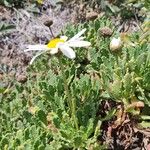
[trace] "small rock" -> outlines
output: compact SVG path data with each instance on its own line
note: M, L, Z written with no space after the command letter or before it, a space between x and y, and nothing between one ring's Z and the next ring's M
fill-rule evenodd
M150 150L150 144L147 145L147 150Z
M10 63L10 60L7 56L5 59L4 57L1 61L2 64L6 65Z
M21 83L25 83L27 80L27 76L25 75L18 75L17 77L17 81Z
M9 74L10 77L14 77L16 73L15 71L11 71Z
M113 30L108 27L102 27L104 28L100 28L99 31L102 36L107 37L111 36L113 34Z
M23 62L23 64L28 65L28 64L30 61L31 57L29 55L25 54L22 53L20 56L21 62Z
M80 4L79 8L81 12L82 11L83 11L85 7L85 4Z
M73 24L77 24L78 22L78 16L76 14L72 14L71 21Z
M2 21L6 21L8 19L6 17L2 17L1 20Z
M94 20L98 17L98 13L96 12L90 12L86 14L86 20Z

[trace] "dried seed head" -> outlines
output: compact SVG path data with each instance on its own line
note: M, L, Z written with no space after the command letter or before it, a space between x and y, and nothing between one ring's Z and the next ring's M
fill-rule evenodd
M102 27L104 28L100 28L99 31L102 36L107 37L111 36L113 34L113 30L108 27Z
M96 12L90 12L86 14L86 20L90 21L88 20L94 20L98 17L98 13Z
M52 20L48 20L44 22L44 25L48 27L50 27L53 23L53 21Z
M144 107L144 103L142 101L138 101L137 103L136 101L136 108L143 108Z
M25 75L18 75L17 77L17 81L21 83L25 83L27 80L27 76Z
M127 108L129 109L132 108L136 108L138 110L144 107L144 105L145 107L144 102L140 101L135 101L137 102L133 102L129 105L128 106Z

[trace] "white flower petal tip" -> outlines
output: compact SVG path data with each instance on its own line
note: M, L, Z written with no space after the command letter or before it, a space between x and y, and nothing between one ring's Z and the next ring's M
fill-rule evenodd
M86 28L83 29L73 37L68 41L73 41L78 39L82 36L81 35L85 33L86 29Z
M78 38L80 40L84 40L86 38L82 36Z
M87 28L82 29L78 34L82 34L81 35L85 33L86 29Z
M66 36L62 36L59 38L65 41L69 40L68 39L68 37Z
M39 51L48 50L50 49L46 46L48 45L43 45L37 44L39 45L29 45L26 47L28 48L24 50L24 52L33 51Z
M88 47L92 44L90 42L86 41L70 41L69 43L68 41L68 46L73 47Z
M50 54L53 55L58 53L58 48L54 48L50 50Z
M83 29L77 34L80 35L80 36L85 33L86 29L86 28Z
M61 46L59 47L62 53L67 57L71 59L75 59L76 55L72 48L71 49L68 45L62 44L63 45L59 45Z
M29 64L32 65L33 61L38 57L44 53L46 51L42 52L41 52L34 56L31 60Z

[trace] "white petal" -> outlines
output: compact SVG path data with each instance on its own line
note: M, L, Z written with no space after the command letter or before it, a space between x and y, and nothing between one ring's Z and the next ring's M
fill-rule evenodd
M58 53L58 48L53 48L50 50L50 54L54 55L54 54Z
M79 38L86 30L87 29L84 29L82 30L69 40L69 41L73 41Z
M47 51L43 51L39 53L32 58L30 62L30 66L32 64L34 60L42 54L46 52Z
M86 38L82 36L77 39L78 40L79 39L80 40L84 40Z
M73 59L77 56L76 55L72 48L71 49L68 45L64 44L61 44L59 47L62 53L66 56L71 59Z
M60 40L61 39L65 41L69 40L68 39L68 37L66 36L60 36Z
M67 42L67 45L71 47L87 47L91 45L91 43L87 41L71 41Z
M33 51L31 50L35 51L39 51L43 50L41 51L46 50L47 50L51 49L46 46L48 45L43 45L40 44L36 45L29 45L28 44L27 49L24 50L24 52Z

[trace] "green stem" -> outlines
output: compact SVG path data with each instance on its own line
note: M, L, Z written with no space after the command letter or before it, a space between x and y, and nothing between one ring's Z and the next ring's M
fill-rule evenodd
M116 61L118 66L119 66L119 56L118 55L114 56L116 57Z
M66 92L67 98L67 102L71 112L71 115L74 121L76 129L78 129L78 122L76 116L76 104L74 103L76 103L74 99L72 97L69 90L68 84L64 70L65 70L61 60L62 60L61 56L58 58L61 71L63 79L64 84L64 88Z
M59 63L62 75L64 84L64 88L66 92L67 98L67 102L70 109L72 109L71 106L71 95L70 95L68 86L66 76L64 71L64 67L61 60L61 57L59 57Z
M78 127L78 121L76 115L76 104L75 99L72 99L72 115L75 125L76 129L80 129Z

